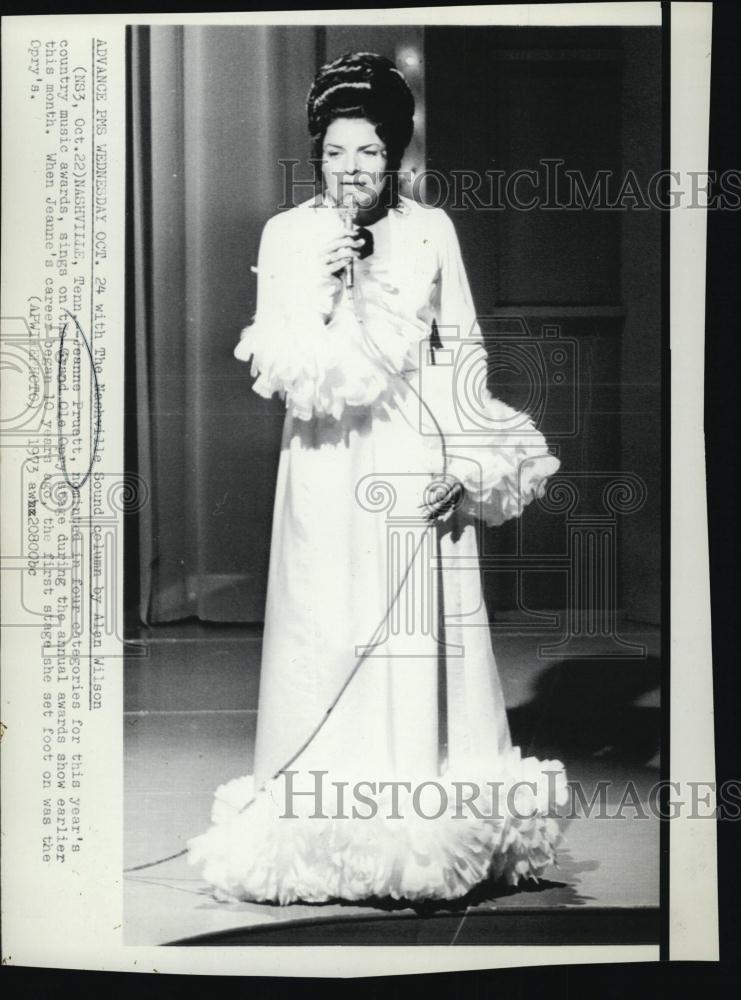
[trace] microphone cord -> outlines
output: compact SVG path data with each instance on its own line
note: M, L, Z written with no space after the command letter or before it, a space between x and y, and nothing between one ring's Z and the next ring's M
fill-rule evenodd
M235 814L240 815L254 804L270 783L274 781L296 761L321 731L355 676L378 641L400 596L418 553L429 531L437 525L433 517L425 527L414 549L390 604L373 632L370 640L346 677L316 726L284 764L260 785L251 798ZM397 370L372 338L364 324L360 321L364 335L378 355L377 359L390 376L400 378L410 388L430 417L440 441L442 453L442 471L440 475L441 482L445 482L448 465L447 445L437 417L423 396L405 375L404 371ZM186 855L189 851L186 847L176 852L149 862L122 869L125 874L152 868Z

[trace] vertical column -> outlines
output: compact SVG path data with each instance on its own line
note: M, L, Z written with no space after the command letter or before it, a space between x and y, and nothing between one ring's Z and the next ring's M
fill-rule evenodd
M565 510L567 518L568 563L568 601L565 637L557 643L540 647L540 655L582 658L644 657L647 653L643 645L627 641L618 634L618 600L617 595L619 528L619 515L638 511L646 501L646 486L640 476L625 473L598 472L572 475L559 475L551 481L541 502L550 511ZM592 506L591 497L595 486L602 486L600 500L603 509L599 512L582 509ZM584 496L587 483L589 487L589 498Z

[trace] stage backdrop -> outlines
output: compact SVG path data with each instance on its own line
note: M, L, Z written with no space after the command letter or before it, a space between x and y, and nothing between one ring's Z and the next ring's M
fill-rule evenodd
M127 543L127 602L135 617L151 624L194 616L207 621L261 621L264 612L273 494L284 405L279 400L264 400L251 391L248 366L233 359L233 346L254 312L256 281L253 272L261 228L283 200L284 176L280 161L302 161L296 175L309 178L304 98L319 64L351 49L376 50L396 59L415 90L418 106L415 140L404 165L443 170L536 169L542 159L563 159L567 167L585 171L634 169L643 180L660 165L659 33L648 29L560 29L292 27L143 27L130 30L129 313L127 327L127 463L151 482L151 503L131 526ZM454 211L476 303L494 337L512 338L513 322L527 349L555 331L578 362L550 405L545 427L583 496L601 504L605 478L630 472L646 485L646 503L618 522L605 586L621 583L616 602L631 618L658 623L660 586L660 220L657 213ZM520 524L485 533L482 570L490 609L560 608L583 599L569 590L567 519L532 509L522 537ZM523 548L552 555L553 573L515 573L495 567L516 561ZM516 405L528 388L522 370L508 372L504 364L498 393Z

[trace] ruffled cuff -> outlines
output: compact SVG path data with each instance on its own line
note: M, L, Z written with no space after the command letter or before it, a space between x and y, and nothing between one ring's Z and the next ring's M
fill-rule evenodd
M479 430L466 435L459 429L446 441L448 453L447 473L461 482L465 489L461 509L490 526L500 525L505 521L521 515L525 507L543 494L547 478L556 473L561 465L559 459L549 453L545 438L528 415L511 407L494 397L486 390L482 411L476 414Z
M234 353L239 360L251 361L251 373L257 378L252 388L265 399L277 392L286 402L286 406L298 419L309 420L315 415L329 415L339 420L346 406L371 406L387 393L397 373L415 354L421 331L382 309L374 309L364 315L364 324L360 323L351 305L340 302L327 323L321 307L293 309L281 315L257 316L255 322L244 330ZM372 340L363 334L366 324L372 331Z

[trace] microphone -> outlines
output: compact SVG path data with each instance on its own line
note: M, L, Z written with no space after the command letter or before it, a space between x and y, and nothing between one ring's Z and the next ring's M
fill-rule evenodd
M343 200L343 208L342 213L345 232L351 234L353 230L356 217L358 213L358 206L356 201L352 194L347 194ZM344 269L345 285L348 290L354 289L354 260L350 258Z

